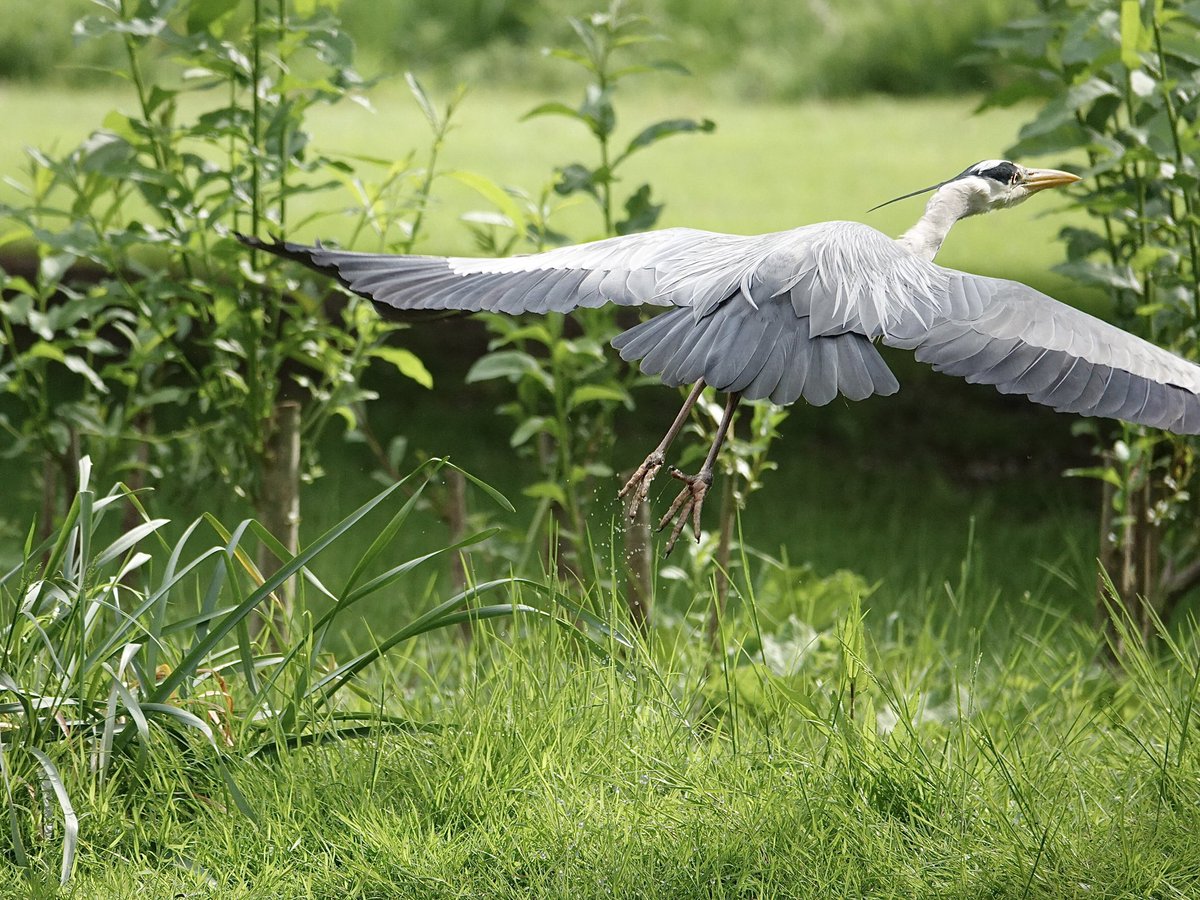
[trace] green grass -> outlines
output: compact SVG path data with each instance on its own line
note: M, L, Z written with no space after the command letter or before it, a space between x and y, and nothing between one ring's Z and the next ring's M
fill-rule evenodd
M744 608L726 621L727 661L710 664L689 618L663 630L619 667L579 654L576 645L538 626L482 630L468 653L434 641L393 657L391 670L365 684L364 695L438 729L413 736L384 736L239 764L234 775L261 819L255 825L226 808L228 797L183 792L166 804L158 785L197 780L166 753L153 759L132 784L113 783L80 802L83 844L73 895L91 897L573 897L688 898L715 897L1191 897L1200 885L1200 771L1191 718L1198 658L1195 632L1162 657L1135 649L1124 673L1096 665L1092 632L1037 604L990 613L947 611L914 631L899 626L881 610L867 613L865 650L851 719L844 591L816 582L761 601L759 616L769 663L762 665L756 627ZM989 623L1008 633L1000 642L980 639ZM36 862L49 877L57 861L48 849Z

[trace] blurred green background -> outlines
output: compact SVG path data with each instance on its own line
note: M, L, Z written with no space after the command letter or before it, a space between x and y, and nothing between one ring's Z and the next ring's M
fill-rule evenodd
M673 39L670 54L704 75L706 89L756 99L791 99L816 96L843 97L873 92L912 96L984 90L1004 75L993 60L973 59L980 37L1036 8L1034 0L857 0L851 4L821 0L647 0L636 7ZM338 9L347 32L355 38L365 71L417 70L449 82L516 85L540 89L562 83L562 67L538 63L536 53L542 46L561 46L570 35L565 16L590 14L598 5L587 0L343 0ZM116 42L90 42L76 48L71 36L73 23L94 9L93 0L54 0L21 4L0 29L0 79L88 84L95 76L90 66L119 60L122 50Z

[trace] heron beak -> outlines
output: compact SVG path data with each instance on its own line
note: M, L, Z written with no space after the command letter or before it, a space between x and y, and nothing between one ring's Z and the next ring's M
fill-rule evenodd
M1079 176L1064 171L1049 169L1029 169L1023 184L1031 193L1054 187L1070 184L1081 180Z

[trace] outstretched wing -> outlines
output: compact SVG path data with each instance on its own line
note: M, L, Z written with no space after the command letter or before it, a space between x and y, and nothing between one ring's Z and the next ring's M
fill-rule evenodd
M509 314L558 312L613 303L623 305L689 306L700 313L734 293L761 255L762 240L755 238L676 228L559 248L537 254L497 259L483 258L411 256L360 253L238 236L247 245L298 261L334 277L348 289L375 302L383 312L417 310L495 311Z
M642 369L672 385L702 379L715 387L786 405L801 397L818 405L840 394L851 399L894 392L898 386L871 342L909 349L935 368L1066 412L1115 418L1181 433L1200 433L1200 367L1020 283L957 272L920 259L874 229L855 223L834 222L749 238L679 228L626 236L519 257L490 259L363 254L241 237L245 243L305 263L386 309L558 313L607 303L677 307L617 337L614 343L626 360L642 360Z
M810 326L810 303L792 290L802 275L814 272L830 228L818 226L749 237L676 228L565 247L534 255L498 259L406 256L356 253L241 237L245 243L298 261L337 278L347 289L373 300L380 308L408 311L448 310L546 313L611 304L676 307L618 336L613 343L625 360L641 360L642 369L673 385L703 380L719 390L739 392L749 400L769 398L783 406L801 398L820 406L840 395L853 399L895 392L899 386L867 335L842 326L817 335ZM879 233L858 225L889 247L892 243Z
M963 377L969 382L991 384L1003 393L1016 393L1059 411L1113 418L1185 434L1200 434L1200 367L1114 326L1057 301L1021 283L942 269L947 276L942 314L923 327L883 338L886 344L913 349L918 360L931 364L936 370Z

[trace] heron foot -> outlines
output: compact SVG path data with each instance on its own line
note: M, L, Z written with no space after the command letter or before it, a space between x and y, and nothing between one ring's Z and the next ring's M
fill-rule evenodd
M671 476L684 482L685 486L676 498L658 524L657 530L661 531L673 518L675 522L664 551L664 557L668 556L673 549L679 536L690 518L694 535L698 543L700 539L700 515L704 500L713 480L712 470L704 467L695 475L688 475L675 468L671 468Z
M635 518L640 505L646 501L650 484L664 463L664 454L657 449L649 455L628 480L618 493L620 499L628 498L627 515L631 521Z

